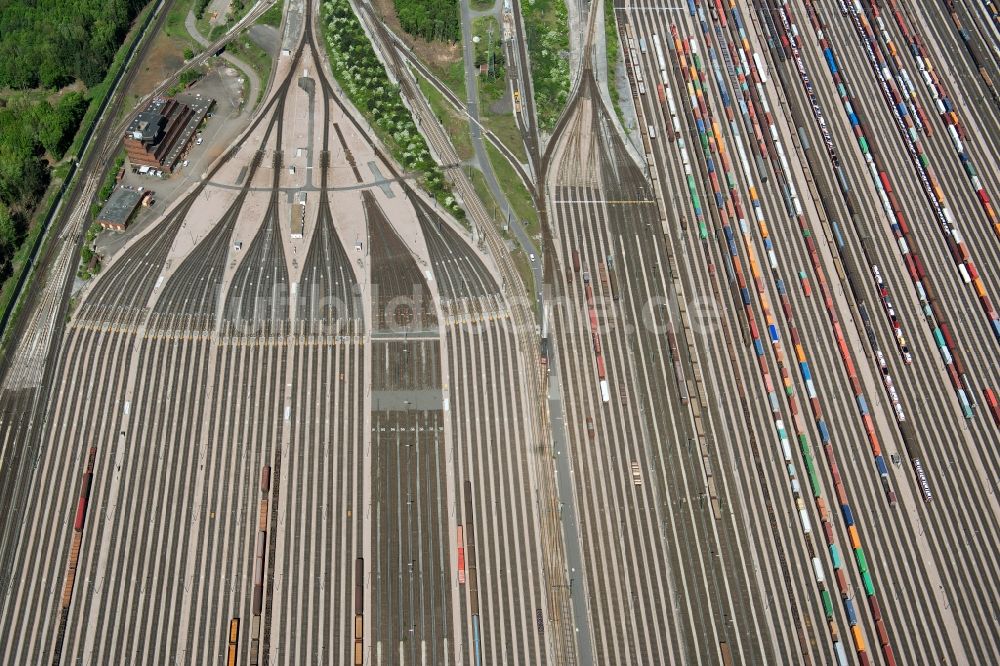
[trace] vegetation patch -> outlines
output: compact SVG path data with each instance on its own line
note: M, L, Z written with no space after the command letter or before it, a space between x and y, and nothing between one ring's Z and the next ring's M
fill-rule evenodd
M257 23L277 28L281 25L283 14L283 4L282 0L275 0L274 4L258 18Z
M133 20L148 0L47 0L40 2L29 0L9 0L0 4L0 54L0 87L23 89L39 87L58 88L79 79L88 87L101 82Z
M453 196L440 168L431 156L424 138L417 129L412 116L401 100L398 88L391 83L348 0L331 0L323 4L323 23L332 72L353 103L365 116L394 156L406 170L421 173L421 185L457 218L462 220L466 215Z
M58 100L54 106L45 100L33 104L24 100L0 109L0 281L13 274L14 256L27 230L27 222L40 202L50 182L49 160L55 161L62 158L74 136L87 107L87 101L80 92L70 92Z
M397 17L403 30L412 35L428 41L440 41L457 42L461 37L461 24L458 0L394 0L394 5Z
M504 228L505 223L505 219L490 189L482 172L477 168L470 168L466 169L472 184L487 213L491 218L497 229L503 233L507 233Z
M483 117L483 124L488 129L510 150L521 163L527 163L527 155L524 146L523 137L512 114L505 113L500 115L488 115Z
M607 78L609 94L613 108L623 129L628 132L621 107L621 103L616 76L618 65L620 61L619 48L619 36L614 5L614 0L605 0L605 39L607 66Z
M497 180L515 214L522 223L527 233L533 236L537 234L539 228L537 212L530 194L511 164L504 157L492 144L486 142L485 146Z
M79 126L86 129L96 122L98 113L110 92L112 84L125 65L127 56L131 45L138 45L138 39L142 36L137 33L141 26L145 26L152 18L151 13L154 5L150 4L143 11L133 28L134 37L130 37L128 41L120 47L103 81L89 89L86 94L89 105ZM80 131L76 135L71 146L66 153L72 156L79 156L83 146L83 141L86 131ZM147 36L151 39L155 38L154 34ZM126 112L123 107L122 113Z
M181 92L202 78L206 72L204 67L193 67L182 72L178 80L178 83L171 87L167 92L167 96L173 96Z
M15 289L18 283L19 271L25 270L31 249L37 241L43 229L43 224L30 224L22 239L13 254L10 260L11 267L8 267L8 276L2 283L0 287L0 315L6 312L16 294ZM49 194L42 209L49 210L55 203L59 193L57 188ZM2 231L8 223L4 218L3 211L0 211L0 236L5 236L8 232ZM0 348L6 341L6 335L11 329L10 325L0 333ZM9 319L8 324L13 320L22 305L18 304L17 308Z
M252 40L249 35L248 30L244 30L238 37L229 42L225 50L240 60L250 65L258 75L262 84L258 92L257 100L254 101L254 105L258 104L262 98L269 78L272 65L271 55Z
M477 76L481 106L487 108L503 98L506 93L506 79L505 58L502 46L502 34L498 23L494 17L490 16L476 18L473 24L474 46L474 63L478 71Z
M406 31L401 24L396 7L395 0L369 0L376 14L382 18L389 31L398 36L403 43L407 45L419 61L429 68L432 73L440 79L463 100L466 98L465 78L462 44L460 40L460 28L454 40L429 40ZM456 4L456 17L461 18L457 11L457 0L453 0Z
M521 6L530 61L530 67L539 127L547 132L553 129L568 99L570 87L568 19L565 0L524 0Z
M191 45L195 52L199 51L201 46L188 31L186 25L186 18L192 7L192 0L175 0L167 16L163 31L165 35L172 38Z
M77 273L78 277L84 280L88 280L92 277L100 272L102 256L95 254L94 243L97 236L102 229L98 223L92 223L86 233L84 241L80 251L80 261Z
M91 219L96 220L104 203L109 199L117 183L117 174L123 167L127 156L123 149L116 157L115 161L112 166L106 174L103 182L97 196L97 201L91 204Z
M461 160L470 160L474 154L470 132L469 122L464 115L459 113L444 97L433 84L423 78L417 77L418 84L432 111L451 139Z
M432 71L437 75L439 79L457 95L459 99L464 101L467 97L467 93L465 79L465 70L464 61L460 59L443 68L439 67L431 66Z
M94 245L97 236L102 229L96 220L103 206L111 196L117 184L117 175L124 165L126 160L126 155L123 149L117 156L112 166L106 174L97 197L97 201L92 204L90 212L92 222L86 233L80 252L80 259L77 276L82 279L87 280L101 271L101 258L95 254Z
M518 247L511 252L511 257L518 273L525 288L533 313L537 315L538 309L538 299L533 297L535 289L534 284L534 276L532 270L530 261L521 247Z
M94 221L90 225L83 240L83 244L80 248L80 265L76 270L76 276L82 280L88 280L101 272L101 257L94 252L94 242L101 231L101 225ZM90 219L96 220L101 211L101 207L107 202L118 183L118 173L125 165L125 152L123 149L115 159L114 163L104 176L104 180L97 194L97 201L90 206Z

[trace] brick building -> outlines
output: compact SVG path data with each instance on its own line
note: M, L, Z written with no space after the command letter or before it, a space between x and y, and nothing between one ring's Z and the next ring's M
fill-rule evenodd
M199 125L214 103L212 99L192 96L179 96L175 98L156 97L129 125L124 138L124 146L131 165L145 165L169 172L173 171L195 134Z

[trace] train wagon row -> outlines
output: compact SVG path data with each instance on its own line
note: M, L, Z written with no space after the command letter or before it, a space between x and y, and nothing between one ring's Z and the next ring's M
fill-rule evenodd
M1000 340L1000 316L996 311L962 237L938 179L930 167L930 161L923 144L917 140L913 117L902 102L900 87L906 84L897 83L899 77L894 75L878 45L871 25L857 0L852 0L855 11L854 28L859 37L869 45L866 55L881 83L882 95L886 103L895 113L897 126L904 144L913 158L922 188L930 204L962 280L966 283L973 283L975 292L988 319L995 339ZM964 147L954 125L948 125L947 129L954 146L959 154L964 153ZM971 399L969 382L963 378L964 392L959 401ZM985 192L981 190L980 201L984 202ZM971 417L966 407L963 403L967 418Z
M464 523L461 529L461 535L466 541L459 540L459 544L464 550L465 557L464 561L467 571L465 578L472 623L473 641L473 663L477 666L482 665L480 611L478 601L478 573L476 553L475 524L474 519L472 485L470 480L465 480L463 485L464 491Z
M682 404L686 406L689 402L689 394L681 357L679 351L676 335L672 324L668 322L667 327L667 332L668 346L675 378Z
M227 666L236 666L237 660L237 655L239 628L240 624L239 618L233 617L230 622L227 655Z
M592 346L595 355L601 398L602 402L606 403L610 402L610 391L606 373L605 360L602 350L600 333L598 329L598 323L596 307L590 273L584 272L583 277L587 311L591 330Z
M988 408L996 425L1000 428L1000 404L998 404L998 397L992 388L985 388L983 392L985 401Z
M364 651L363 646L364 634L363 630L364 624L364 558L358 557L355 561L354 584L354 639L353 662L354 666L363 666L364 662Z
M796 38L800 31L789 14L782 11L779 22L771 22L767 27L772 31L768 40L776 50L778 43L782 44L794 61L800 82L805 90L818 130L822 137L825 150L836 175L837 188L848 210L848 225L854 228L861 239L861 255L870 272L875 269L876 256L867 234L866 224L860 217L860 208L855 191L849 185L835 147L810 77L807 72ZM912 427L907 421L885 357L880 348L867 307L866 289L862 287L861 274L853 254L849 252L838 224L834 221L832 228L841 265L842 275L855 299L869 345L879 365L883 387L893 406L893 410L900 433L925 501L931 501L933 497L922 463L920 448ZM873 161L861 124L840 82L839 73L834 73L834 81L838 84L842 102L854 129L854 134L867 161ZM819 191L821 205L826 207L832 196L824 181L819 180L814 183ZM906 233L905 218L901 215L889 219L894 231ZM915 267L922 266L917 256L912 254L912 261L908 263L913 281L921 279L915 272ZM840 72L831 51L826 61L832 72ZM813 148L803 140L803 149L809 154ZM822 29L813 14L813 26L818 31ZM890 208L895 197L889 192ZM777 50L778 57L783 58L784 51ZM883 284L880 293L889 293ZM776 35L779 24L783 32Z
M92 486L96 462L97 448L92 446L88 451L86 464L77 501L70 552L61 596L57 634L53 652L53 663L58 664L61 659L62 648L66 630L78 566L83 534Z
M626 63L636 83L639 94L644 95L646 92L646 87L640 67L636 42L633 36L630 36L632 32L630 24L625 24L626 39L622 46L626 57ZM643 53L645 53L645 44L644 40L640 40L640 46Z
M271 469L269 465L264 465L261 470L259 487L261 496L259 503L259 513L255 544L253 574L253 584L251 612L250 651L250 666L257 666L260 660L260 639L264 589L264 576L266 556L266 547L268 511L268 494L270 490L271 476Z
M972 412L968 394L968 379L964 375L964 369L955 348L947 343L949 337L944 330L948 324L939 304L936 293L925 273L909 234L901 208L895 203L885 185L889 179L866 135L851 96L847 91L845 79L829 42L825 36L825 27L811 2L807 2L806 6L814 30L818 36L833 81L837 88L843 108L851 123L852 129L872 180L880 199L900 254L907 268L927 324L934 334L944 365L965 417L972 418ZM949 242L954 242L949 230L948 236ZM923 174L923 165L917 164ZM874 61L874 55L868 57Z
M890 505L895 505L896 497L889 483L888 472L874 425L855 365L845 341L841 324L828 288L813 231L799 201L787 167L784 152L766 102L766 94L761 83L767 75L753 71L762 65L762 58L752 57L745 38L741 15L734 6L733 19L743 45L742 62L757 83L747 90L752 99L756 95L764 114L777 158L775 174L786 194L786 210L796 221L818 280L823 299L836 339L841 361L850 381L851 387L885 494ZM783 281L778 275L774 244L767 229L755 187L749 191L752 210L762 237L778 293L782 311L789 326L789 333L816 426L825 447L829 441L829 433L821 408L805 353L799 341L788 293ZM737 135L737 145L744 173L751 174L751 167ZM717 80L721 82L722 76L715 54L710 51L709 55ZM730 102L724 99L730 124L734 124L734 114L730 110ZM750 103L740 100L741 113L747 113L751 107ZM727 182L733 182L731 169L725 169ZM730 51L737 50L736 44L730 44ZM726 157L723 153L721 159L725 167ZM740 210L739 202L735 199L736 210ZM740 226L746 236L745 227ZM755 265L751 262L751 273ZM800 272L800 280L805 274Z
M944 88L926 48L919 36L910 31L894 0L889 0L888 7L907 44L910 51L916 62L925 86L933 99L940 119L943 123L981 206L997 236L1000 236L1000 221L993 207L989 196L963 143L967 136L954 104ZM959 263L961 271L964 267L963 278L967 282L973 282L977 295L981 297L985 294L985 289L973 266L966 263ZM1000 339L1000 322L994 311L990 315L994 335ZM965 259L967 252L961 253L957 259ZM878 24L882 27L882 17L877 17ZM911 93L915 96L915 90Z
M720 220L726 239L730 260L738 284L758 360L763 356L763 344L769 339L772 347L778 348L775 355L786 388L785 395L792 413L796 414L796 403L793 393L787 390L789 386L780 345L780 339L775 320L771 316L763 290L759 268L761 264L755 257L754 245L748 238L747 228L730 168L723 143L711 144L712 151L702 139L702 146L706 164L711 160L718 160L728 184L731 199L728 203L716 196ZM804 352L797 339L787 294L782 281L775 272L774 277L781 301L781 309L789 326L796 359L806 384L817 428L820 432L839 504L851 537L851 544L870 599L874 602L874 589L861 546L834 455L827 428L814 393L808 391L811 381ZM853 602L849 597L843 568L839 563L829 514L817 480L812 457L808 450L808 443L798 421L793 421L795 436L800 445L810 484L834 563L835 573L842 600L849 616L853 610ZM775 169L776 175L784 180L785 202L788 215L798 220L811 255L815 250L815 243L787 173L782 147L765 103L766 97L760 90L757 98L767 118L773 149L781 169ZM712 134L718 138L711 112L706 113L702 107L702 91L705 81L695 44L692 40L690 51L694 65L688 77L689 89L694 89L691 104L692 117L713 129ZM737 253L733 227L738 219L752 278L752 284L760 294L761 310L766 321L767 333L755 331L755 320L751 314L749 294L750 281L745 280L741 266L741 259ZM768 369L761 362L761 376L774 411L776 428L782 444L782 452L787 461L791 456L791 443L777 407L776 386ZM791 465L789 471L804 533L808 534L811 528L800 493L801 487ZM857 619L851 623L856 652L862 664L870 663ZM835 623L830 622L830 632L838 659L842 664L847 662ZM762 218L757 217L772 271L777 268ZM813 563L817 581L822 589L825 578L820 560L813 556ZM720 68L710 45L708 55L717 80L721 78ZM745 152L736 140L745 173L750 170L745 158ZM701 25L707 40L711 32L702 13ZM734 3L730 3L735 21L740 19ZM882 460L874 440L873 451L877 461ZM724 98L728 118L732 121L731 108ZM864 403L859 400L859 407L866 418ZM849 356L842 355L846 363L851 366ZM838 345L843 337L838 333ZM754 199L754 188L749 195Z
M737 285L746 322L745 331L749 333L760 370L760 379L767 397L783 457L803 534L811 534L813 527L805 503L804 484L800 482L792 456L792 442L780 411L778 394L779 390L765 361L765 341L769 339L772 346L779 347L780 342L776 325L766 305L762 305L762 312L767 324L766 334L757 326L750 293L751 283L762 291L763 285L758 262L751 254L753 245L747 245L748 256L746 260L751 270L752 280L744 273L744 258L740 256L731 222L743 217L734 213L739 199L729 180L732 199L727 203L723 197L716 197L716 205L719 210L719 221L726 243L724 250L728 275ZM690 116L697 122L700 137L713 122L707 107L701 85L702 69L693 41L678 39L674 42L681 76L688 83ZM722 144L715 145L703 139L699 142L705 163L719 159L724 171L729 172L728 160ZM797 432L797 437L809 475L810 485L816 493L815 474L805 438ZM823 499L817 495L816 501L825 530L831 530ZM831 624L831 637L834 649L843 655L843 647L835 626ZM821 565L817 573L817 586L820 593L826 591ZM792 414L796 413L793 394L786 397L792 405ZM692 66L686 67L686 61L690 58ZM779 350L776 354L780 359L783 355ZM784 384L785 370L781 369ZM676 34L675 27L671 26L672 33Z

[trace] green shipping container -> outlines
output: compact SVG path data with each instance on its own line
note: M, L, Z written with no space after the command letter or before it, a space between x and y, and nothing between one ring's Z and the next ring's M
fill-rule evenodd
M869 573L866 570L862 575L862 579L866 593L869 596L874 595L874 586Z
M868 572L868 567L865 555L863 549L859 548L854 552L859 571L863 574Z
M829 619L833 617L833 609L832 600L829 591L824 588L821 592L821 597L825 615Z

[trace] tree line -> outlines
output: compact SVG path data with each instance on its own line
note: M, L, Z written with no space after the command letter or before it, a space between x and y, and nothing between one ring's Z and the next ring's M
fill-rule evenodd
M430 41L444 41L457 42L461 37L461 25L458 4L457 0L394 0L395 9L402 28L409 34Z
M40 2L29 0L0 1L0 87L27 89L39 87L58 88L79 79L89 88L102 80L129 28L130 23L148 0L47 0Z
M37 103L20 102L0 109L0 281L10 274L12 258L24 234L27 221L43 195L49 183L49 159L60 159L71 144L76 131L89 103L80 92L69 92L54 105L45 100Z
M130 23L149 0L0 0L0 89L28 90L41 88L54 90L80 80L88 89L102 81L129 29ZM39 204L50 181L50 163L60 160L71 144L89 103L87 93L70 92L51 105L47 100L33 103L24 99L7 102L0 98L0 282L11 274L14 256L22 242L32 215ZM38 98L29 92L28 98Z

